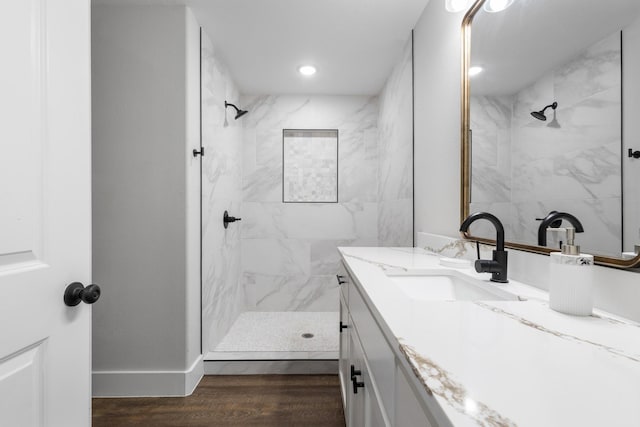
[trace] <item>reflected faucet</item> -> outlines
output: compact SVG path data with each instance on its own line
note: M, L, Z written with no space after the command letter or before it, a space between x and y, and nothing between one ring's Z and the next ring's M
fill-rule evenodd
M475 261L475 270L480 273L492 273L491 281L501 283L508 283L507 274L507 253L504 249L504 228L500 220L495 216L486 212L478 212L470 215L464 220L460 227L460 231L466 233L470 225L477 220L481 219L485 219L491 222L496 229L496 250L494 250L492 260L483 260L479 259Z
M561 224L556 222L559 220L566 219L572 224L575 229L575 232L578 233L584 232L584 229L581 223L576 217L571 214L564 212L551 211L546 217L542 219L538 231L538 246L547 246L547 228L551 227L556 228Z

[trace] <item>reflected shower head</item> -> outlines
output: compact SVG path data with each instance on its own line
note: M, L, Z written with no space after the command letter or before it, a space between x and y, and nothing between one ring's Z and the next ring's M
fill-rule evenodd
M229 106L233 107L236 111L236 113L235 120L236 120L244 115L248 113L248 111L239 109L238 107L233 104L229 103L226 100L225 103L225 108L228 108Z
M552 104L548 105L542 109L543 110L531 112L531 115L535 118L542 121L546 121L546 117L544 113L545 113L546 109L551 108L554 110L557 108L557 102L553 102Z

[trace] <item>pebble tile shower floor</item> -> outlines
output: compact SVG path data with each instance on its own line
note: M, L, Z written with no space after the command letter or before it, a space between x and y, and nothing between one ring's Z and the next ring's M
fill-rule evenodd
M215 349L215 353L222 352L308 352L333 353L338 352L339 343L338 330L339 312L244 312L239 316L226 335ZM305 337L304 334L312 334L314 337Z

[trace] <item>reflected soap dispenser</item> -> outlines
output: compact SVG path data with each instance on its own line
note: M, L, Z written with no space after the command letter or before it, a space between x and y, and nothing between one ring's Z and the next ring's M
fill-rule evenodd
M579 246L575 245L575 229L571 227L564 228L548 229L553 231L566 232L566 242L562 247L562 251L550 253L550 286L549 290L550 306L553 310L567 314L579 316L588 316L592 314L593 304L593 273L591 268L594 263L593 255L581 254Z

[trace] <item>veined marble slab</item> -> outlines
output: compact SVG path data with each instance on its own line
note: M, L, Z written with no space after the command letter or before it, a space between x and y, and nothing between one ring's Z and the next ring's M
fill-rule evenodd
M524 301L468 301L424 302L412 300L399 290L385 274L388 269L412 270L441 268L438 256L418 248L351 248L339 248L344 261L369 304L375 307L373 311L390 343L396 343L396 355L407 360L427 392L439 405L451 424L457 426L640 426L640 325L596 311L591 317L574 317L555 312L548 307L547 293L513 280L507 285L495 285L528 300ZM488 281L488 276L469 269L460 269L461 273Z

